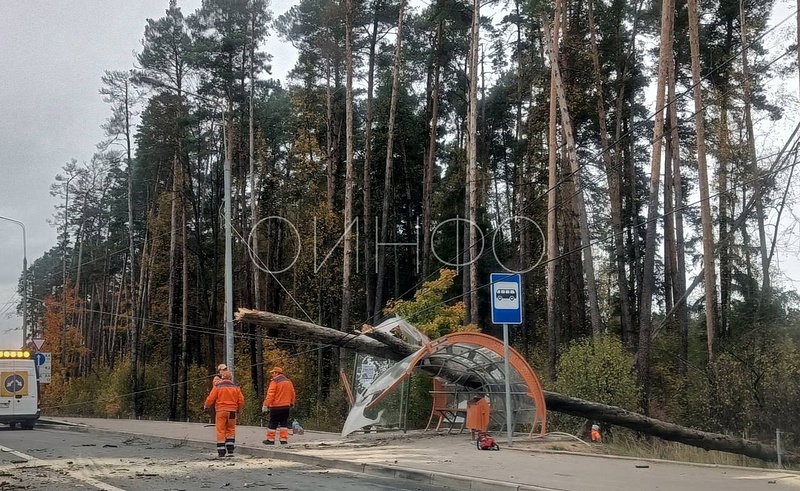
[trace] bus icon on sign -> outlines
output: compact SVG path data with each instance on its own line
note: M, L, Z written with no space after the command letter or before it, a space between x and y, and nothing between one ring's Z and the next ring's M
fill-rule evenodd
M515 310L520 308L520 291L518 283L510 281L498 281L493 284L492 301L494 309L507 310Z
M496 297L497 301L508 300L515 301L517 296L517 293L515 289L496 289Z
M522 280L520 274L498 273L491 273L491 292L490 297L492 305L492 323L497 324L509 324L518 325L522 323L523 296L522 285Z

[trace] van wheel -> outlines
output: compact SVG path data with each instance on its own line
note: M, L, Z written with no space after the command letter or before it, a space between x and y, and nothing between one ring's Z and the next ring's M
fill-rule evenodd
M23 422L21 425L22 428L26 430L33 430L35 426L35 422Z
M13 430L17 428L17 423L15 422L13 422L8 424L9 428Z

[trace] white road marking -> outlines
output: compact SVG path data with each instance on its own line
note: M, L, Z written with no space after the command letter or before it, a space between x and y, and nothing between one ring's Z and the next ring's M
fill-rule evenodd
M7 447L0 445L0 451L12 454L23 459L30 460L39 460L31 456Z
M83 471L79 471L67 469L62 469L73 478L103 491L126 491L123 489L100 481L88 475ZM40 459L8 447L0 445L0 451L9 453L26 460L31 463L39 465L48 465L48 461Z

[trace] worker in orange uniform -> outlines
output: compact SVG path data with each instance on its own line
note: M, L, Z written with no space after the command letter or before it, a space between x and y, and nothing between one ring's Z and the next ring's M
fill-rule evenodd
M266 445L275 445L276 430L278 429L280 444L288 444L288 422L290 411L294 406L296 402L296 395L293 383L284 375L283 370L279 367L275 367L270 370L271 379L265 399L262 406L262 412L269 412L269 420L266 438L262 443Z
M590 437L592 442L599 443L601 442L601 436L600 429L599 425L595 424L593 424L591 428L591 430Z
M228 369L226 364L219 364L214 375L212 382L212 388L216 386L222 379L221 376L221 372ZM213 407L209 410L212 420L215 420L215 411Z
M467 410L465 426L470 429L471 440L475 440L480 433L487 431L490 418L490 407L484 393L479 393L467 401Z
M224 364L219 364L217 367L217 372L216 372L212 382L212 387L216 386L222 379L221 374L222 370L227 370L227 366Z
M238 413L244 405L244 397L240 387L233 382L231 372L227 369L220 372L220 382L213 387L204 404L204 408L207 409L213 406L216 412L215 419L217 450L220 457L233 455L235 448L236 418Z

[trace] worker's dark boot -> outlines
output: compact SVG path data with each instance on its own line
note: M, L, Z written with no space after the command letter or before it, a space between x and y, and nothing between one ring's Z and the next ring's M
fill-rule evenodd
M219 443L217 444L217 448L218 456L221 457L225 457L226 455L226 449L224 443Z
M226 449L229 456L231 456L234 454L235 446L235 439L233 438L227 438L225 444Z
M266 440L266 439L262 441L263 444L268 445L274 445L275 443L275 441L273 440Z

